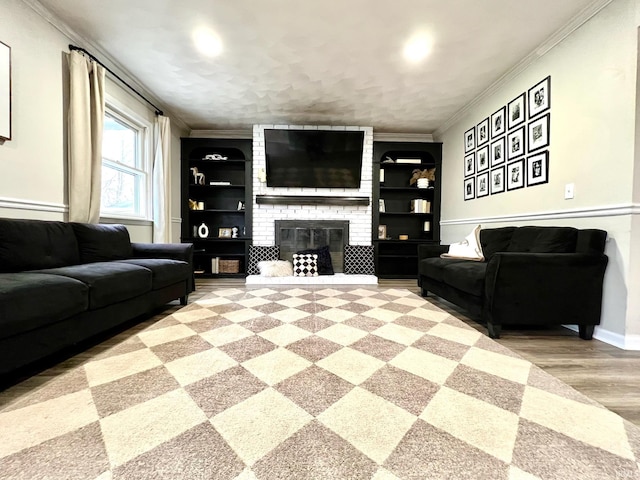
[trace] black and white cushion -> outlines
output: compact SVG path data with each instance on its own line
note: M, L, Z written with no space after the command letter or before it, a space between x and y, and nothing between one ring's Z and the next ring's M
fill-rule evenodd
M351 274L375 275L374 252L374 245L345 245L344 252L344 274Z
M318 254L293 254L293 272L294 276L303 277L314 277L318 276L317 262Z
M249 258L247 272L248 275L259 275L260 273L258 266L258 263L262 261L274 261L279 259L280 251L280 246L265 246L249 245Z

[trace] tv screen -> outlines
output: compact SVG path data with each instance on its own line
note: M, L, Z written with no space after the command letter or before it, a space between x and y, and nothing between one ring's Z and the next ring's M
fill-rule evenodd
M299 130L265 129L266 174L268 187L350 188L360 188L361 178L364 132L359 131Z

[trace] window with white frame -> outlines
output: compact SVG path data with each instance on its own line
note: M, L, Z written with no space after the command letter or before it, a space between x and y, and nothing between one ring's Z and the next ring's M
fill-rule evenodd
M102 180L101 203L101 216L106 217L145 219L149 218L150 174L151 164L149 142L148 126L144 125L144 121L135 119L107 105L104 121L102 149Z

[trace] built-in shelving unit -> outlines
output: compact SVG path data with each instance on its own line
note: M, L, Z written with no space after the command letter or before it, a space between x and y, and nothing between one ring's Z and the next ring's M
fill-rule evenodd
M417 278L417 250L420 243L440 243L440 182L442 150L442 143L374 142L373 241L375 248L376 271L379 278ZM418 188L416 184L410 185L413 170L422 170L436 168L435 181L431 182L428 188ZM411 208L424 201L429 205L428 211L417 213L423 208Z
M195 138L181 138L182 179L181 183L182 199L182 217L181 242L194 243L194 272L197 277L246 277L248 247L251 242L251 227L252 185L251 176L252 154L252 139L232 139ZM212 155L219 159L204 159ZM235 238L227 238L231 234ZM203 224L207 228L200 228Z

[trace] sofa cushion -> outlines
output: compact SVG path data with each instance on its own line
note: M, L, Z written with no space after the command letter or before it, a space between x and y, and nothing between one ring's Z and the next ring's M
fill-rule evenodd
M480 241L483 254L487 263L496 252L506 251L510 243L513 234L517 227L502 227L504 228L484 229L480 231Z
M0 338L4 338L39 328L44 325L51 324L87 310L89 301L89 288L83 283L77 280L63 276L35 273L20 272L0 274L0 329Z
M152 271L144 267L118 262L98 262L38 271L38 273L44 273L69 277L85 283L89 288L89 309L93 310L132 298L150 291L152 286Z
M424 276L443 283L444 268L449 265L456 263L465 262L470 261L468 260L451 258L433 257L421 260L418 265L419 275Z
M81 263L88 263L109 261L127 259L132 257L132 248L128 231L124 225L114 225L71 223L74 232L78 243Z
M18 272L26 270L49 268L78 264L80 260L77 241L72 228L69 224L62 222L34 220L8 219L1 218L0 223L0 272Z
M443 268L443 282L450 286L462 291L479 297L483 295L487 263L481 262L464 261L448 265Z
M529 226L518 228L513 234L507 251L511 252L550 253L574 253L576 250L577 236L578 230L571 227L541 227Z
M188 281L192 271L188 263L181 261L166 259L129 259L118 261L121 263L125 263L142 266L152 271L152 289L155 290L180 282Z
M334 275L334 271L331 257L330 253L329 246L325 246L315 249L308 249L295 252L300 255L303 254L313 254L317 255L317 266L319 275Z

